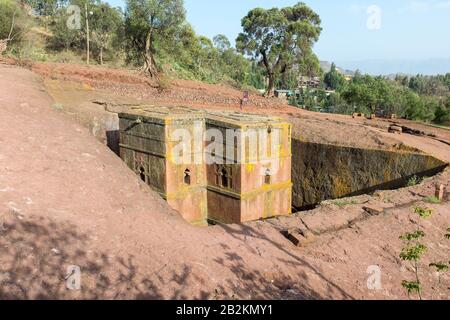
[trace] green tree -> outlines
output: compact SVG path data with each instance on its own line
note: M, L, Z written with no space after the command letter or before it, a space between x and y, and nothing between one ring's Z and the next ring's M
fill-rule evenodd
M415 120L420 119L423 112L423 105L422 101L417 93L409 91L405 93L405 112L406 118L413 120Z
M450 91L450 73L447 73L444 77L443 82L444 80L444 83L448 88Z
M417 75L412 77L411 77L409 81L409 88L417 93L421 94L425 92L425 77L422 75Z
M421 220L430 218L435 213L432 209L415 206L414 205L413 210L417 217L416 216L417 221L413 221L416 225L416 231L406 233L399 238L405 243L400 254L400 257L403 261L411 263L412 269L414 273L414 280L412 281L406 280L402 281L402 286L407 292L409 298L414 293L418 294L419 299L423 300L423 290L424 290L420 275L419 268L422 268L421 261L423 257L429 250L428 246L422 243L426 236L421 225ZM428 266L438 273L438 281L432 288L433 292L431 296L433 300L434 295L442 289L442 277L449 269L450 261L439 261L429 264ZM446 234L444 237L449 240L450 235ZM429 246L431 249L437 245L434 244ZM449 228L446 232L450 232Z
M217 35L213 38L214 47L215 46L220 52L224 52L230 49L231 49L231 44L229 40L225 35L221 34Z
M246 84L258 89L263 89L265 85L264 80L264 70L254 62L251 65L249 73ZM242 55L241 57L241 61L243 59Z
M399 84L403 86L408 86L409 84L409 80L408 76L400 74L396 74L395 79L395 81Z
M44 16L53 16L56 14L57 10L64 6L69 1L61 0L24 0L23 2L31 6L39 15Z
M368 78L362 82L353 82L347 86L341 94L342 97L348 104L352 105L357 109L353 111L367 112L371 113L374 111L377 101L377 96L375 91L373 88L373 81Z
M202 36L198 36L196 50L192 52L194 58L194 62L199 75L200 75L200 80L205 81L214 82L219 81L222 76L219 63L219 52L214 48L213 43L209 38Z
M338 71L335 64L333 63L332 62L331 68L329 72L325 74L324 79L324 83L326 87L335 90L337 89L345 83L345 80L343 76Z
M82 41L81 40L79 44L80 48L85 49L86 53L86 63L90 65L91 45L92 25L94 21L94 12L97 7L101 4L101 0L72 0L71 3L73 5L77 5L80 9L81 21L81 28L78 32L78 35Z
M17 1L11 0L0 0L0 54L7 49L9 45L18 44L22 41L24 35L30 27L26 14Z
M99 5L92 7L93 15L91 19L92 23L92 39L95 45L98 47L100 64L103 65L104 57L104 51L110 48L114 43L114 37L120 37L122 33L123 22L122 15L119 9L113 8L108 4L104 3L100 3ZM115 42L115 50L118 50L118 42Z
M400 258L404 261L411 262L415 277L414 281L408 281L406 280L402 281L402 285L407 291L409 298L412 293L417 293L421 301L422 299L422 291L423 289L419 274L419 265L422 258L429 248L420 242L425 237L425 233L422 231L421 226L420 219L428 219L433 213L432 209L423 208L416 205L413 209L419 220L417 223L417 229L414 231L403 235L399 238L406 243L400 254Z
M143 62L143 71L151 77L158 77L159 69L155 58L156 50L156 46L158 42L167 41L173 37L173 33L183 24L186 15L182 0L126 0L126 10L125 14L126 20L125 26L128 39L129 49L140 55Z
M437 123L444 123L450 120L450 94L448 94L445 101L438 103L434 115L434 121Z
M306 76L310 78L317 77L321 77L322 73L323 72L321 68L319 59L315 53L310 49L312 48L307 48L300 53L300 57L298 63L298 74Z
M48 41L48 45L50 49L58 51L62 49L69 51L70 49L78 47L78 48L83 47L82 41L83 39L80 30L72 29L67 28L67 22L69 18L69 14L67 13L66 8L59 8L56 12L53 18L53 22L50 28L53 35Z
M298 59L299 55L303 49L312 47L319 37L322 30L320 26L321 22L320 17L304 3L298 3L292 7L267 9L259 8L251 10L242 20L243 32L238 35L237 42L237 47L239 52L247 54L257 60L264 66L269 82L265 96L273 96L275 83L279 76L289 70Z
M55 23L55 18L60 10L66 7L70 4L77 4L70 0L20 0L22 2L29 5L39 17L39 18L43 23L45 29L48 29L51 25Z

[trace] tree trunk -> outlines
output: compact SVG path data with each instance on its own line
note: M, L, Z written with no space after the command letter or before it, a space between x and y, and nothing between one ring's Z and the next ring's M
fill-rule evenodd
M157 78L158 76L158 72L152 50L153 50L153 32L154 31L150 30L147 35L146 40L144 58L144 67L143 71L148 74L151 78Z
M86 60L88 66L90 63L90 35L89 24L88 7L86 2L85 6L86 22L86 50L87 48L86 56Z
M103 46L100 46L100 64L103 65Z
M0 55L1 55L7 50L8 46L8 42L12 41L12 39L16 36L13 36L13 33L15 25L16 10L15 10L13 15L10 30L8 36L8 38L4 39L0 39Z
M275 76L273 72L269 72L268 74L269 84L268 82L268 87L265 94L265 97L273 97L274 95L275 80Z
M0 40L0 55L4 53L2 52L5 52L7 49L8 40L6 39L4 40Z
M265 51L261 51L261 54L263 58L263 63L267 71L269 81L267 90L265 94L263 95L266 97L270 97L274 96L275 76L274 70L270 65L268 60L267 55Z

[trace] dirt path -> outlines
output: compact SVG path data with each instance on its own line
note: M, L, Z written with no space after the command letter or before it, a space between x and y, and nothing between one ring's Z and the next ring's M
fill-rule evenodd
M342 232L320 236L317 242L305 249L295 247L282 236L277 223L261 222L239 225L196 228L187 224L156 195L140 182L119 159L84 128L59 111L51 109L53 101L47 94L39 77L27 70L0 65L0 204L0 297L29 299L42 298L105 298L109 299L188 298L270 298L298 299L407 298L399 284L408 274L408 269L394 257L400 252L399 234L415 226L408 220L410 208L400 208L359 224L357 228L344 228ZM449 222L450 204L434 205L436 213L426 224L426 231L434 245L431 258L443 258L450 250L441 237ZM361 211L362 205L355 205L345 209L327 205L317 211L288 219L287 224L293 226L310 217L311 229L317 228L312 221L317 218L326 228L333 228L336 220L324 219L330 214L345 217ZM367 285L367 267L372 264L381 265L384 279L382 290L368 290ZM82 274L82 290L74 291L66 289L65 272L69 265L80 266ZM390 194L390 201L420 201L421 197L412 195L408 189ZM417 188L416 193L430 194L432 186L438 179L449 187L449 172ZM425 284L435 281L435 274L423 273Z

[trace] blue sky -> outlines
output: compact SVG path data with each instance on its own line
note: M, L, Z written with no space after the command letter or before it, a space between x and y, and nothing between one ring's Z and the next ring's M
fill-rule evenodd
M322 20L323 32L314 50L322 60L346 62L373 59L388 60L398 60L402 59L419 60L442 58L450 60L450 0L313 0L303 0L321 16ZM220 33L227 35L233 43L241 29L240 20L250 9L257 7L281 7L295 4L297 0L185 0L185 5L189 22L193 25L197 33L210 37ZM379 28L370 30L367 26L367 20L372 16L367 13L367 8L374 4L381 10ZM123 4L122 0L108 0L111 4L118 5Z

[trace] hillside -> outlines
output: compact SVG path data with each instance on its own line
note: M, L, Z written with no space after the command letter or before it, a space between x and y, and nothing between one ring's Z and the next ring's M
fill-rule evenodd
M320 143L330 143L338 145L386 149L396 148L403 143L403 136L386 134L392 121L381 119L371 121L363 119L354 119L350 116L344 115L312 112L287 105L286 99L264 98L258 93L250 92L249 101L241 108L240 102L244 92L228 85L216 85L187 80L173 80L168 88L161 90L155 83L136 71L124 69L111 69L106 67L72 64L35 62L30 65L30 69L44 78L44 83L48 91L55 101L77 117L85 112L87 118L83 121L92 121L92 113L104 112L104 104L117 108L126 108L133 105L173 106L182 105L198 108L221 110L232 110L253 113L274 114L285 117L295 124L293 133L303 140ZM413 128L417 128L440 139L450 142L450 132L404 120L393 121ZM79 111L81 105L85 111ZM445 153L441 157L446 157Z
M331 62L327 61L320 61L320 66L323 72L326 73L330 72L332 64ZM347 70L342 68L341 69L338 65L337 70L340 72L344 75L350 75L350 76L354 75L355 72L351 70Z
M0 130L1 149L0 157L0 297L26 299L47 298L68 299L95 298L121 299L128 298L197 298L220 299L226 298L309 299L407 299L400 282L410 275L409 267L397 257L402 247L399 235L415 227L411 214L411 205L424 205L425 197L433 194L435 184L443 184L449 189L450 174L448 170L413 187L349 199L347 206L331 201L312 211L299 213L291 217L236 225L196 228L187 224L158 196L147 188L107 147L92 136L92 121L104 107L92 101L101 99L111 109L139 103L192 105L201 108L239 110L240 92L229 87L208 85L187 81L175 81L169 92L160 92L140 76L128 71L73 65L43 64L30 65L33 72L16 66L0 65L0 117L5 121ZM285 115L289 119L298 118L301 134L312 139L332 139L346 145L356 140L362 145L388 148L394 140L422 150L449 162L450 155L448 145L426 136L388 134L383 127L350 117L316 114L292 108L275 100L268 100L252 95L245 111ZM445 258L449 248L442 236L449 223L450 204L447 200L441 204L428 205L436 212L424 225L428 242L433 243L433 249L424 263ZM318 240L304 248L295 247L280 231L306 227L314 233ZM68 265L79 265L82 272L82 291L70 291L65 286L64 276ZM381 290L369 290L367 286L367 270L370 265L378 265L383 273ZM383 214L368 216L363 208L368 205L383 207ZM424 285L430 287L437 279L434 273L423 273ZM448 141L448 131L430 128L438 139ZM448 292L442 291L434 299L449 299ZM360 137L350 137L356 129L367 134ZM319 126L329 134L320 135Z

